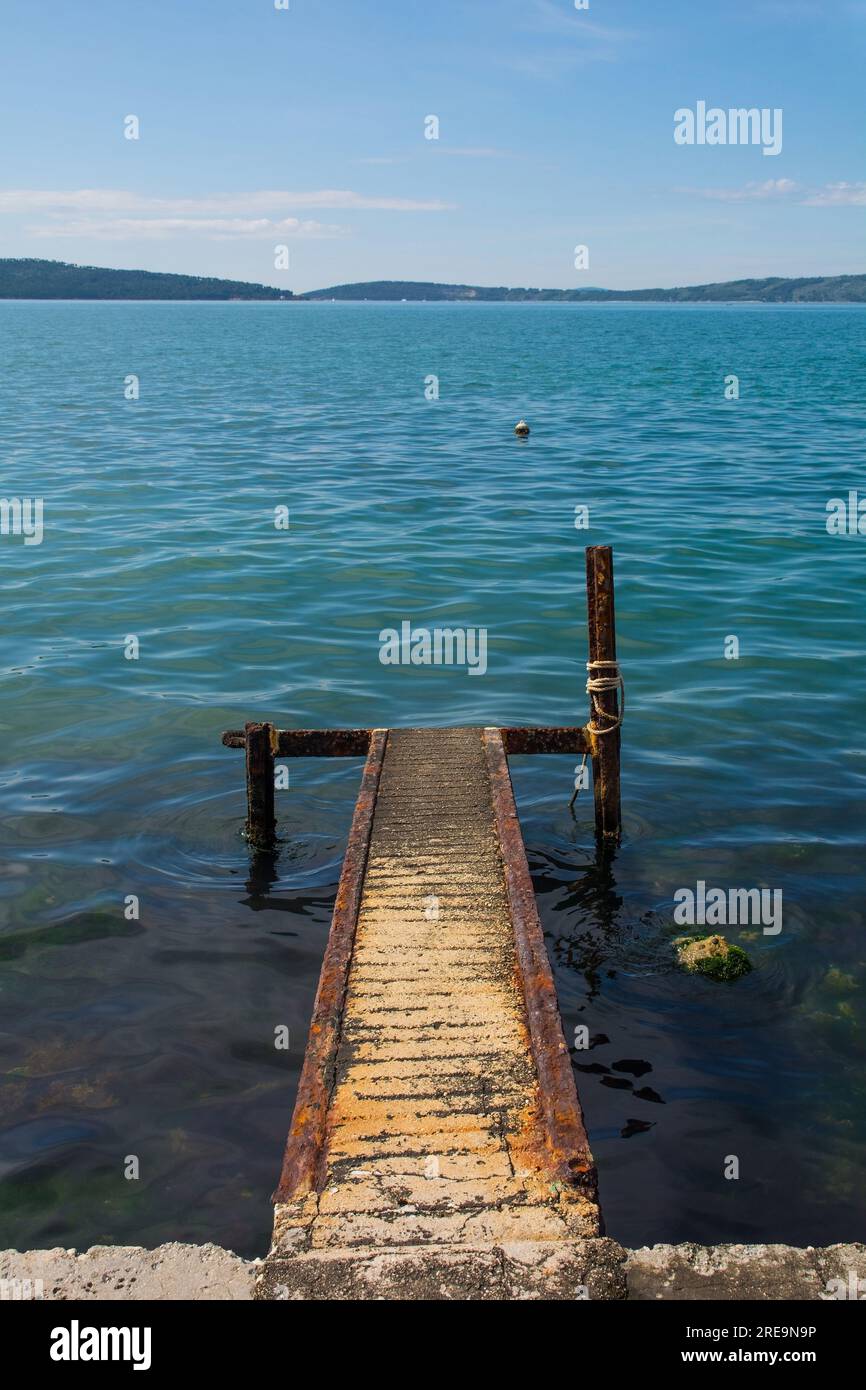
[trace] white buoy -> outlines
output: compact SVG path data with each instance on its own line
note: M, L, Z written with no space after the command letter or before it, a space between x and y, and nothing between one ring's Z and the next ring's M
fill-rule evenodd
M530 427L524 419L520 419L516 425L514 430L515 434L522 437L527 437L530 433Z

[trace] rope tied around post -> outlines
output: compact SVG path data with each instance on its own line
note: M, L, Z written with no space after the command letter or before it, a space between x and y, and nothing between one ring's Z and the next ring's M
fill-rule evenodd
M620 728L623 722L625 707L625 691L623 677L616 659L600 659L587 661L586 668L589 673L586 684L586 692L590 695L592 714L596 719L601 718L614 721L601 728L590 720L587 726L589 733L596 736L611 733ZM596 695L613 690L618 690L620 695L618 715L613 714L600 708ZM587 761L588 753L582 754L582 761L569 807L573 807L581 789L582 776ZM591 674L598 668L613 668L608 674L598 675Z
M622 725L625 706L625 693L623 677L616 659L587 661L586 668L590 673L586 685L586 691L590 695L594 716L615 720L606 727L598 727L591 722L588 726L591 733L598 735L611 733ZM600 708L596 695L611 690L620 691L619 712L616 716ZM613 671L607 675L593 676L593 670L601 667L612 667Z

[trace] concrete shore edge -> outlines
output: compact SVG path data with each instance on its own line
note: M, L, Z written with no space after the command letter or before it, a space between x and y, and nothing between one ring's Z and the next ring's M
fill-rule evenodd
M461 1258L453 1274L437 1262L435 1249L419 1246L400 1254L399 1269L359 1259L356 1270L342 1268L341 1277L331 1287L299 1285L258 1296L294 1299L360 1299L527 1300L593 1298L638 1300L812 1300L857 1297L858 1280L866 1280L866 1245L859 1243L799 1248L779 1244L659 1245L629 1251L604 1238L599 1243L603 1276L595 1289L590 1271L585 1294L578 1288L580 1266L555 1265L538 1247L520 1246L450 1249ZM218 1246L169 1243L152 1250L131 1246L95 1246L81 1253L71 1250L0 1251L0 1298L28 1297L27 1281L41 1281L44 1300L160 1301L251 1301L261 1287L266 1261L244 1259Z

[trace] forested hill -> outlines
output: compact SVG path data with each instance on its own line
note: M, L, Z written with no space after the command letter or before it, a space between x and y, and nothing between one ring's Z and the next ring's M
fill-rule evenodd
M866 274L828 277L751 279L669 289L613 290L595 288L557 289L485 287L427 282L381 281L342 285L305 293L306 299L361 300L579 302L637 301L658 302L729 302L746 301L772 303L803 302L866 302Z
M59 299L216 300L234 299L276 300L292 297L291 292L264 285L206 277L135 270L110 269L37 259L0 259L0 298Z
M103 268L36 259L0 259L0 299L168 300L294 300L512 302L601 302L624 301L672 303L751 302L776 303L866 303L866 274L827 277L750 279L668 289L614 290L595 288L552 289L493 287L406 281L380 281L345 284L294 296L290 290L256 283L168 273Z

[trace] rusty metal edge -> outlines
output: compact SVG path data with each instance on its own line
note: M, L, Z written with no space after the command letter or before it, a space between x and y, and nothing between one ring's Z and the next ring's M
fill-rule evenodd
M279 1181L272 1201L280 1204L319 1189L323 1174L327 1112L334 1081L336 1057L340 1040L347 985L377 796L388 730L371 730L370 746L356 803L315 1000L302 1069Z
M499 729L505 751L510 754L582 754L591 750L586 729L581 726L551 727L538 726L529 727L503 727Z
M503 741L496 727L483 730L483 741L490 780L495 820L503 861L506 886L514 930L518 976L524 1003L549 1145L558 1180L581 1189L585 1195L597 1202L597 1178L563 1030L554 983L538 914Z
M274 753L283 756L332 756L339 757L366 756L372 732L368 729L348 729L294 730L274 729ZM510 726L499 729L506 752L510 754L582 754L590 751L590 737L585 726ZM220 738L225 747L243 749L245 745L245 730L226 730Z
M368 752L373 731L369 729L278 730L274 729L273 753L283 756L308 756L365 757ZM224 746L234 748L245 748L245 730L227 730L222 734L221 741Z

